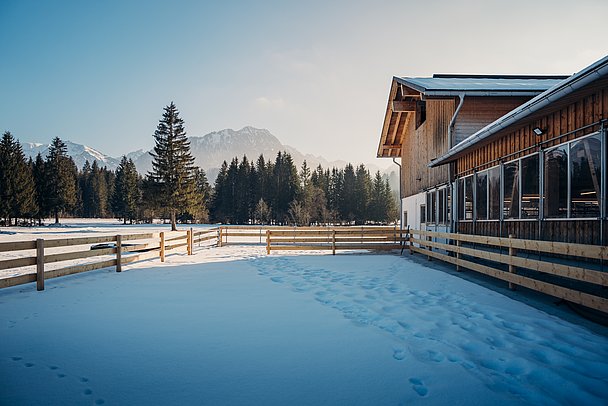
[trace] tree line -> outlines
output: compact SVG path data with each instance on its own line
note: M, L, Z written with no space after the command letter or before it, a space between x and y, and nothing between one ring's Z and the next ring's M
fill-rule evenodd
M236 157L229 163L224 161L212 188L204 170L195 166L184 128L184 124L175 105L171 103L164 111L154 135L155 145L152 155L152 170L144 176L138 173L132 160L123 156L116 172L87 161L80 170L68 155L65 143L57 136L52 142L45 158L39 153L35 159L26 159L19 141L9 132L4 133L0 142L0 221L3 225L40 223L47 218L53 218L58 224L61 216L93 218L118 218L125 222L149 222L156 218L170 219L174 230L177 222L244 224L290 224L387 223L395 220L398 215L388 182L378 171L372 179L365 166L325 169L319 166L313 170L304 162L298 172L289 153L279 152L274 160L266 160L262 154L254 163L245 156L240 160Z

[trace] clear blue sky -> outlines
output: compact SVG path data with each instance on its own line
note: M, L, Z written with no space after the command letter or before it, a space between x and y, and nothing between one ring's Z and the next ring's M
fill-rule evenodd
M217 1L59 1L0 0L0 131L10 130L22 142L48 142L54 136L88 145L114 156L154 145L152 135L164 106L173 101L178 105L189 135L199 135L225 128L238 129L246 125L267 128L288 145L331 159L373 162L392 76L425 76L434 73L507 73L572 74L608 53L607 2L603 0L479 1Z

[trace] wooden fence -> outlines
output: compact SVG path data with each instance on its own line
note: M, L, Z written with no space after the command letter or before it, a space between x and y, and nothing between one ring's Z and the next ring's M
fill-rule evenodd
M561 285L585 285L599 292L608 286L608 272L592 269L592 264L584 261L589 259L600 265L608 258L608 246L601 246L530 240L414 230L410 230L409 247L412 253L419 253L456 265L457 270L465 268L509 282L509 288L520 286L534 290L575 303L608 313L608 299L600 296L582 291L574 287L566 287ZM541 280L543 275L548 275L554 278L551 282ZM480 259L479 263L470 259ZM571 260L563 260L567 256ZM558 284L552 282L563 282Z
M286 229L266 229L266 246L267 254L274 250L331 250L334 256L337 250L389 250L402 249L406 240L403 236L402 230L397 227L371 227L338 227L334 228L324 227L306 227Z
M122 265L147 259L160 257L161 262L165 260L165 254L181 247L186 247L186 252L191 255L195 244L218 239L218 227L199 231L188 230L183 232L149 233L54 239L40 239L27 241L5 242L0 242L0 252L19 252L24 254L16 258L0 260L0 270L5 270L36 265L36 273L29 273L0 279L0 288L13 286L36 281L37 290L44 290L44 280L114 266L117 272L122 272ZM96 261L45 271L45 265L52 263L77 260L95 257ZM47 251L67 247L81 247L76 251L51 253ZM108 246L98 249L87 248L92 244L104 244ZM84 245L87 249L81 250Z

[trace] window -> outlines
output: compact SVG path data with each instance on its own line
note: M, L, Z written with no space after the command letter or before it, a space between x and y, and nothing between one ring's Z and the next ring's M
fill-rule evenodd
M495 220L500 219L500 166L495 166L497 167L492 168L487 171L488 175L488 219Z
M464 178L464 192L463 196L464 204L464 220L472 220L473 218L473 176L469 176Z
M422 204L421 206L420 204L420 223L422 224L426 223L426 205Z
M460 221L465 219L465 215L464 192L464 178L459 178L457 184L457 217Z
M442 188L438 190L438 216L437 221L441 224L445 224L446 220L446 194L447 188Z
M517 160L503 165L503 214L504 218L519 218L519 160Z
M539 203L540 199L539 190L539 154L535 154L521 159L521 218L538 218L539 214Z
M436 223L436 218L437 220L436 213L436 189L426 193L427 216L426 217L428 223L432 223L432 224Z
M475 209L476 211L475 218L479 220L486 220L488 215L488 192L487 181L488 175L487 171L483 171L476 174L476 184Z
M403 211L402 224L402 230L405 227L409 227L408 218L408 213L407 211Z
M601 192L601 142L599 133L571 143L570 154L570 173L571 179L570 183L571 203L571 217L584 217L588 218L600 216L599 199Z
M567 217L568 211L568 145L566 144L545 152L545 160L544 169L545 173L544 188L544 211L545 217L552 218L563 218Z

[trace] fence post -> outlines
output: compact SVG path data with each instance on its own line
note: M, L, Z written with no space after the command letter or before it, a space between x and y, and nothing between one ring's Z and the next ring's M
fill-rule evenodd
M456 265L456 270L457 272L461 272L462 270L460 264L461 254L459 250L461 243L460 239L457 239L456 241L456 245L458 249L458 250L456 253L456 260L457 258Z
M220 225L219 229L218 238L218 247L222 247L222 231L223 229Z
M187 251L187 255L191 255L191 242L190 235L191 231L190 230L186 230L186 238L187 246L186 244Z
M37 291L41 291L44 290L44 239L37 239L36 242L37 260L36 262L37 266L36 281Z
M164 232L160 232L160 258L161 262L164 262L165 260L165 236Z
M122 258L122 236L117 234L116 239L116 272L121 272L122 270L121 266Z
M517 249L512 247L512 240L515 236L513 234L509 234L509 256L516 256L517 254ZM509 268L509 272L515 274L516 272L516 267L512 264L510 259ZM516 289L516 285L511 282L509 282L509 289L514 290Z
M336 249L336 233L335 229L333 230L332 231L332 255L335 255Z
M409 247L410 255L412 255L414 254L413 247L413 232L412 234L411 229L408 228L409 240Z
M271 251L270 242L270 235L271 231L270 230L266 230L266 245L267 255L270 255L270 249Z
M427 241L432 242L432 238L431 236L427 236L426 239ZM427 255L427 259L428 261L432 261L432 257L429 255ZM427 246L428 251L432 251L432 247L431 246Z
M189 255L193 255L193 228L191 227L189 231L189 251Z

